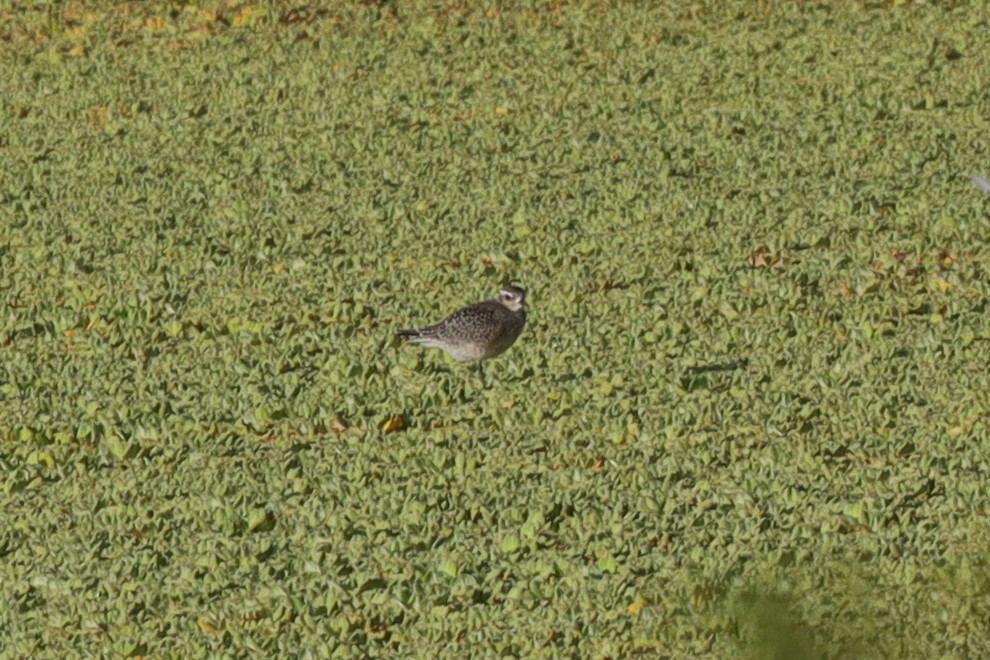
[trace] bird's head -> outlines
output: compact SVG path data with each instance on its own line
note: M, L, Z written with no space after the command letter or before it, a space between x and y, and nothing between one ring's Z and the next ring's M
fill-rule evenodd
M497 300L511 311L515 312L524 308L525 304L525 297L526 293L523 289L510 285L503 285L500 289Z

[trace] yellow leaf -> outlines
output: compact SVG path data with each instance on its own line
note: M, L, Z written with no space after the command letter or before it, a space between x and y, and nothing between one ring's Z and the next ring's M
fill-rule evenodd
M104 126L107 122L108 108L104 107L100 107L90 112L89 122L95 126Z
M51 454L47 452L39 452L37 451L30 454L27 459L27 464L40 464L49 469L53 469L56 464L55 460Z
M151 17L146 20L145 25L146 29L153 32L161 30L164 26L164 19L160 17Z
M233 17L232 22L233 25L238 26L250 22L253 18L255 11L253 7L248 6L241 9L237 15Z
M217 20L217 12L213 10L204 9L199 12L201 16L205 21L212 22Z
M401 430L405 427L404 421L402 415L394 415L382 425L382 429L385 433Z
M198 628L204 633L213 633L217 631L217 628L205 619L198 619L197 624Z
M748 259L748 262L751 267L758 268L767 268L774 265L779 261L779 257L773 257L769 255L767 246L761 245L752 251Z
M952 436L957 436L962 434L966 430L961 426L957 425L950 428L947 432Z
M626 611L631 614L636 615L640 613L642 609L646 606L646 601L642 596L638 596L635 600L627 606Z

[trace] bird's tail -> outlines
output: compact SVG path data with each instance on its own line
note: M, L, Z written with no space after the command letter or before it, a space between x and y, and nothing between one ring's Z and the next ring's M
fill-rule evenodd
M444 347L444 343L437 338L431 328L417 329L400 330L397 335L404 338L408 343L420 346L442 348Z

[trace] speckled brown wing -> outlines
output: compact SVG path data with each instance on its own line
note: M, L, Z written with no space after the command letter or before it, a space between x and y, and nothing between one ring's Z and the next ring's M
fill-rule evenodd
M490 300L474 304L457 311L438 323L419 330L408 330L399 333L412 343L423 346L441 348L456 360L462 361L483 359L497 355L513 344L525 326L525 311L512 312L496 300Z

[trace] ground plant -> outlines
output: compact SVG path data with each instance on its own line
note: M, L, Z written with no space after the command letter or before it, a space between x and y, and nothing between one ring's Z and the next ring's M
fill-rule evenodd
M985 3L633 1L51 2L12 0L0 9L0 657L364 657L990 658L989 195L969 177L990 174L990 20ZM484 384L470 367L401 343L394 334L495 294L505 282L525 288L530 320L515 346L486 364Z

